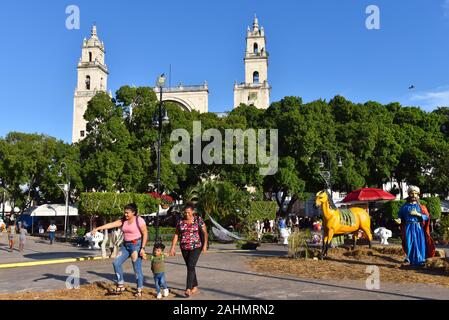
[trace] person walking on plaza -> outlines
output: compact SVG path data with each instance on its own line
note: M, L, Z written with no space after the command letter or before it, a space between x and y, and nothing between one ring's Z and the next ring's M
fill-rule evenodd
M153 253L151 256L151 269L153 273L157 294L157 299L162 299L162 297L168 297L169 291L166 281L165 276L165 259L166 257L164 253L165 245L161 243L156 243L154 247ZM163 289L163 295L161 292L161 286Z
M8 234L9 246L10 252L13 252L14 248L14 242L16 233L17 233L15 224L13 223L11 223L8 228L7 230Z
M176 227L176 232L172 242L170 253L171 257L176 255L175 247L179 238L181 250L187 269L187 278L185 296L188 297L199 292L196 272L195 268L201 254L207 252L208 242L208 234L206 226L202 218L194 214L194 206L192 203L188 203L185 207L184 212L184 217L178 223ZM201 233L203 236L203 241L201 238Z
M26 228L22 226L19 229L19 251L22 252L24 251L24 247L26 242L26 236L28 233Z
M55 239L55 234L57 230L57 228L53 220L47 229L48 234L49 233L50 244L52 245Z
M124 235L124 240L120 248L120 252L113 262L113 265L117 279L116 293L121 293L125 291L123 269L122 267L123 263L131 257L133 267L136 278L137 286L136 297L141 297L142 295L144 277L142 270L142 259L146 259L145 250L145 244L147 243L148 235L146 224L144 219L138 216L138 209L136 204L132 203L125 206L123 218L114 222L98 227L94 228L91 232L92 235L99 231L112 229L121 227Z

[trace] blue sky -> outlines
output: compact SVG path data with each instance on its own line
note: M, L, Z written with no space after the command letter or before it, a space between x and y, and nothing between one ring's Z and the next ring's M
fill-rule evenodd
M329 99L338 93L355 102L374 100L384 103L397 101L405 105L415 105L429 111L440 105L449 105L449 0L443 0L338 0L284 0L170 1L54 0L30 1L1 1L0 8L0 102L1 114L0 137L12 131L45 133L68 142L71 138L73 95L76 84L76 65L81 53L82 39L90 35L91 25L96 21L99 36L106 46L106 62L110 70L109 87L114 93L121 85L152 86L158 74L168 71L172 64L172 84L200 84L207 80L210 89L209 110L214 112L231 110L233 102L233 83L244 80L243 58L245 47L245 33L256 12L267 36L267 49L270 54L268 79L273 88L271 100L276 101L287 95L301 96L306 102L320 98ZM81 27L78 31L65 29L67 5L77 5L80 9ZM366 7L372 4L380 8L380 30L369 30L365 27ZM407 90L412 83L417 89Z

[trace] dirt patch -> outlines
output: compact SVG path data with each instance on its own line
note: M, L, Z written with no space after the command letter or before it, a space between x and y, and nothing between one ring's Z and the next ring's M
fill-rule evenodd
M120 294L114 294L115 285L112 283L100 282L96 282L93 284L81 286L79 289L50 291L46 292L29 292L13 294L6 294L0 295L0 300L156 300L156 290L144 289L143 292L142 297L135 297L134 294L137 289L125 285L126 291ZM170 295L164 299L171 299L177 296L171 292Z
M428 259L425 267L420 268L414 267L404 263L405 256L400 247L373 247L373 249L358 249L353 251L348 247L330 249L328 254L329 258L325 260L303 259L293 259L286 257L254 258L248 262L253 269L261 273L294 275L301 278L312 279L345 280L361 280L365 281L369 275L366 271L368 266L374 265L380 268L380 281L396 283L415 283L434 284L449 287L449 262L447 258L436 258Z

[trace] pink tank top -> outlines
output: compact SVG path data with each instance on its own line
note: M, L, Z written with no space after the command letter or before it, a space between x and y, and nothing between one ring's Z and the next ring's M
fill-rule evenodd
M129 221L124 221L123 223L122 230L124 234L124 241L132 241L141 238L141 231L140 231L136 221L135 218L132 223L127 222ZM139 226L146 226L145 220L143 218L139 217L138 216L139 222Z

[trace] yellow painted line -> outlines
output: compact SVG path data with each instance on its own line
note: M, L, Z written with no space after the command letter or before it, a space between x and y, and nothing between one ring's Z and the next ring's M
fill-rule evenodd
M82 257L80 258L74 258L58 259L38 261L25 262L5 264L0 264L0 269L14 268L23 267L40 266L44 265L59 264L75 262L92 261L104 260L108 260L110 258L94 257ZM246 253L252 250L243 250L237 249L235 250L209 250L206 252L210 254L219 253Z
M81 258L72 258L60 259L48 260L38 261L26 262L16 263L4 264L0 264L0 269L12 268L25 267L38 266L45 265L58 264L74 262L89 261L100 260L104 260L109 258L95 257L83 257Z

